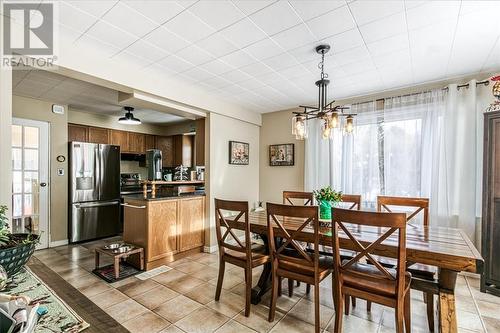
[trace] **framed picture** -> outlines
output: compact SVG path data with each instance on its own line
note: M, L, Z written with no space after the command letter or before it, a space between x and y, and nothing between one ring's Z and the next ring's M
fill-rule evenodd
M286 144L269 145L269 166L294 166L294 143Z
M249 143L245 143L236 141L229 141L229 164L240 165L248 165L249 163Z

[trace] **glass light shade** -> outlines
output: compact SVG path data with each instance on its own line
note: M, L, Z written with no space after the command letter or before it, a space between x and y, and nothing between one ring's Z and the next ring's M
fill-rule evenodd
M331 131L331 128L329 126L329 121L330 120L326 119L322 127L322 137L325 141L326 140L330 138Z
M141 123L140 119L134 117L132 113L129 110L125 115L124 117L120 117L118 121L120 124L133 125L137 125L141 124Z
M298 140L302 140L308 137L307 125L305 121L305 117L301 116L294 116L292 119L292 134L295 135L296 139Z
M348 116L347 116L345 121L344 128L344 134L349 135L353 133L354 129L354 117L350 115Z
M339 119L338 113L337 112L333 112L329 118L328 121L328 125L330 129L332 129L338 127Z

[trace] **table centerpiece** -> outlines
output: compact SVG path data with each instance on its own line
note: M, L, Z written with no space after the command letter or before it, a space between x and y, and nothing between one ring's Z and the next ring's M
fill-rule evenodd
M313 194L318 204L320 212L320 220L331 220L331 208L335 206L342 201L342 192L333 190L330 185L317 190L313 191Z

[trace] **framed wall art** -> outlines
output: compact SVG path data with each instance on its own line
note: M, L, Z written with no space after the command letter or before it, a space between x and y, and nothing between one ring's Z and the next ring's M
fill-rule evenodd
M294 166L294 146L293 142L288 144L278 144L269 146L269 166Z
M236 141L229 141L229 164L240 165L248 165L249 163L249 143L240 142Z

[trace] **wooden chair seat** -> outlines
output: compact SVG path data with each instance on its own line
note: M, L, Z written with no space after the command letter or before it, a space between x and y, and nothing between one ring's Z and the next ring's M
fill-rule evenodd
M267 253L267 247L264 245L256 243L252 243L251 248L251 255L252 267L258 266L270 260L270 256ZM247 259L246 257L246 253L233 250L229 249L225 249L225 252L223 256L224 260L241 267L245 267Z
M278 272L279 275L281 269L288 271L291 271L304 276L314 276L315 271L313 267L304 266L303 264L299 264L289 261L281 260ZM332 272L333 266L333 257L329 256L319 256L318 260L319 278L321 280ZM298 255L295 257L299 257Z
M375 294L386 296L395 296L396 292L397 280L389 281L384 279L385 275L373 265L360 263L359 262L352 265L349 269L344 271L343 276L343 283L345 287L350 287L356 289L360 289L368 291ZM412 275L406 271L405 278L405 291L409 288ZM396 273L396 269L387 269L387 271L395 277ZM346 264L349 260L343 260L341 263Z

